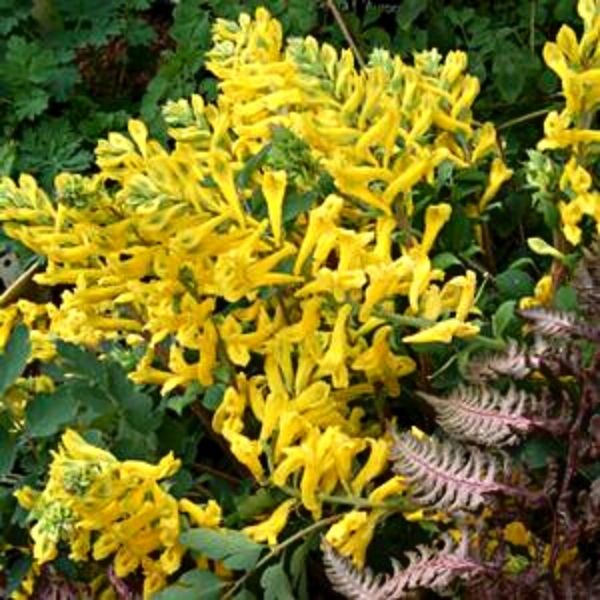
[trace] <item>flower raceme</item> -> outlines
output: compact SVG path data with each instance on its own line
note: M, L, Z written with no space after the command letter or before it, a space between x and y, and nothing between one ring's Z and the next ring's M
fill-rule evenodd
M545 137L538 143L538 150L552 151L551 157L563 168L555 198L561 217L563 234L569 243L576 246L582 242L582 223L588 219L595 223L597 231L600 232L600 194L592 188L592 164L597 160L600 132L592 127L600 102L600 57L598 50L600 39L600 4L595 0L579 0L578 11L584 23L584 31L579 41L573 29L565 25L561 27L554 42L546 43L544 50L544 58L547 64L560 78L565 99L565 108L560 112L554 111L547 115L544 126Z
M15 492L19 503L30 512L29 519L36 522L30 531L34 542L33 557L38 566L57 557L59 542L65 542L70 549L70 558L77 561L93 560L100 561L112 555L115 574L122 579L140 567L144 574L144 597L148 598L165 585L167 577L179 568L185 550L178 541L183 522L182 515L187 514L192 524L205 527L218 527L220 522L220 507L213 501L202 507L186 499L178 501L163 488L160 481L173 475L179 469L179 462L170 453L156 465L138 461L119 461L110 453L89 444L73 430L67 430L62 438L62 443L50 466L49 479L43 491L38 492L26 487Z
M163 112L174 147L169 150L150 138L142 121L130 120L127 136L113 132L96 146L98 173L87 177L62 173L55 181L55 194L50 198L29 175L0 182L0 217L6 233L47 259L46 269L35 277L38 284L67 286L58 305L19 302L0 312L2 340L20 319L32 329L33 359L49 360L54 337L94 347L108 339L143 345L146 353L131 376L136 382L159 385L164 393L195 382L211 387L218 366L228 371L228 386L211 426L227 440L232 453L258 482L293 490L298 505L319 519L326 495L347 492L368 502L379 489L378 509L356 513L330 535L332 543L361 563L375 524L384 517L383 500L404 490L397 477L384 481L390 443L367 419L374 394L400 395L400 380L416 369L408 345L474 336L480 328L473 320L476 280L473 271L449 279L431 263L438 235L452 216L452 205L435 201L416 208L414 192L435 181L439 167L490 169L487 189L467 199L471 215L482 213L511 173L502 162L494 127L473 122L471 108L479 89L478 80L466 73L467 57L463 52L420 52L411 65L381 49L373 52L366 69L357 70L350 50L338 51L311 38L283 41L281 25L261 8L253 19L244 13L237 22L217 20L207 66L220 79L218 104L209 106L198 96L167 103ZM178 508L156 481L176 467L166 459L150 476L153 499L147 505L131 490L132 503L141 502L135 528L165 511L165 532L148 532L148 543L165 545L165 557L159 565L142 561L109 532L128 528L117 506L107 505L102 525L92 513L94 482L80 501L71 492L43 492L44 503L55 502L66 530L49 538L36 524L36 557L46 561L54 555L56 536L75 536L82 557L88 540L73 524L82 519L84 532L103 530L97 554L117 554L120 573L141 564L158 582L179 562L175 537ZM293 506L284 502L264 523L247 529L250 536L273 544ZM419 331L397 333L385 317L398 311L429 325ZM130 468L103 454L93 477ZM47 490L53 490L63 459L58 457Z

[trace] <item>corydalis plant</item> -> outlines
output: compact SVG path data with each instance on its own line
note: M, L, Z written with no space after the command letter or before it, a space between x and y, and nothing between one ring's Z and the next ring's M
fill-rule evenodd
M352 599L402 598L417 587L444 591L460 581L464 598L561 598L585 599L598 597L600 578L595 562L600 554L600 479L597 475L600 452L600 327L597 308L600 303L600 254L586 252L573 280L584 310L581 315L540 308L521 311L534 340L526 346L510 345L504 353L485 356L472 364L468 374L472 385L462 386L445 398L423 393L419 396L434 408L441 433L431 437L407 432L394 435L394 470L408 480L414 503L444 511L453 525L463 528L458 545L445 538L441 548L434 545L407 556L408 564L403 568L396 562L390 575L376 575L367 569L360 573L330 547L325 548L326 571L335 589ZM527 436L525 454L550 443L561 449L541 467L525 469L523 460L500 453L499 448L515 444Z

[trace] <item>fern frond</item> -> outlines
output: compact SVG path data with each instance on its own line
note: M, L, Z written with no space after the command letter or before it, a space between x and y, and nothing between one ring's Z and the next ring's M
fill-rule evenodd
M531 412L537 400L529 394L512 386L505 392L486 386L461 386L447 397L443 398L424 393L417 394L434 407L437 414L437 421L442 428L456 439L461 439L487 446L502 446L514 444L520 440L518 433L526 433L533 428L535 422L524 413Z
M419 439L408 432L398 435L394 433L394 443L392 453L395 472L407 478L411 486L414 500L420 504L447 510L466 509L475 510L485 501L485 495L504 490L505 486L496 480L500 467L494 458L474 447L464 447L457 443L439 440L434 437Z
M550 310L542 308L535 308L521 311L519 312L523 317L532 322L536 332L546 337L567 337L565 338L578 337L585 338L594 342L600 342L600 326L596 326L582 321L574 314L561 311Z
M385 576L374 576L370 568L360 572L352 566L351 562L338 554L329 546L324 546L324 559L326 572L334 588L350 600L394 600L404 598L410 591L420 588L425 588L441 591L457 578L471 579L482 574L487 570L485 565L469 555L468 535L464 532L458 545L447 535L442 538L440 547L418 546L415 551L407 553L408 565L403 568L397 561L393 561L394 572Z
M600 240L596 240L592 247L584 250L584 255L577 268L572 282L577 294L579 305L583 313L590 318L600 318Z
M384 600L388 599L383 594L385 585L389 577L381 574L375 575L369 567L361 571L355 567L349 559L344 557L333 549L328 543L323 542L323 558L326 574L334 589L339 593L351 600Z
M474 383L482 383L501 376L508 376L514 379L522 379L539 366L539 356L543 354L549 345L543 339L538 338L531 349L524 349L514 342L510 342L506 350L500 353L487 354L477 360L471 361L466 375L468 380Z

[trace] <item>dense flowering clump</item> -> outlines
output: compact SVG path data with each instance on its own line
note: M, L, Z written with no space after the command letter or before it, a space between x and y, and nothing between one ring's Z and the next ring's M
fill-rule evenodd
M595 1L578 2L578 11L584 23L584 31L580 41L572 29L565 25L561 27L555 42L547 43L544 49L544 58L547 64L560 78L565 99L565 107L561 112L553 111L547 116L544 127L545 137L537 144L540 151L553 151L552 155L560 161L562 173L550 163L545 169L546 175L555 173L553 184L558 187L556 191L563 232L567 240L574 245L580 244L582 235L581 222L586 217L590 217L596 224L597 231L600 232L600 194L593 189L593 164L597 159L600 134L593 126L600 99L600 56L598 52L600 37L600 20ZM534 178L533 184L544 177L540 174Z
M64 542L70 549L70 558L76 561L94 560L98 562L112 555L116 577L124 578L141 566L144 574L144 598L163 587L167 577L179 568L184 550L178 539L182 529L182 515L187 513L193 525L216 528L220 523L221 509L212 499L206 506L199 506L186 499L177 500L166 491L160 482L178 471L179 463L170 453L155 466L139 461L119 461L110 453L87 443L74 431L68 429L62 438L62 447L54 455L47 484L41 493L28 488L22 488L16 493L20 504L30 511L29 519L36 522L30 531L34 541L33 556L38 566L57 558L59 543Z
M543 54L545 62L560 77L565 104L562 111L552 111L547 115L544 125L544 137L538 144L538 150L530 151L527 167L527 182L535 191L532 197L544 213L549 224L554 226L553 213L557 211L556 220L564 238L555 238L555 247L529 243L536 252L552 256L560 262L569 246L583 245L583 231L595 224L596 233L600 232L600 194L595 188L594 181L600 138L600 132L594 127L600 99L600 55L598 51L600 39L600 17L595 0L583 0L578 3L578 12L583 21L584 30L580 40L569 26L563 25L557 34L556 41L546 43ZM536 287L534 297L522 299L521 306L527 308L542 305L549 305L557 279L555 274L542 276Z
M332 545L361 565L376 524L390 512L388 498L402 494L406 486L401 475L385 479L391 441L372 416L374 395L399 396L400 380L416 370L409 345L473 337L479 333L475 303L477 281L473 270L449 278L431 262L439 232L453 215L451 203L418 203L420 189L435 183L439 170L477 168L489 171L487 186L465 199L465 212L477 220L511 174L502 161L493 125L474 123L471 108L479 90L478 79L466 74L467 58L463 52L420 52L411 65L383 50L374 51L365 70L356 69L351 51L338 51L311 38L283 41L281 25L261 8L254 19L243 14L237 22L217 20L207 67L220 79L218 103L209 106L197 95L166 104L164 114L172 144L166 147L151 139L142 121L129 121L129 137L113 132L96 147L98 173L88 177L63 173L55 180L55 194L50 198L29 175L0 182L0 218L7 234L47 259L46 269L35 277L38 284L67 286L58 303L36 304L23 299L0 313L1 344L17 321L23 321L32 331L33 359L51 359L55 337L95 348L106 339L144 346L144 356L131 376L135 382L160 385L164 394L195 382L206 388L225 378L228 385L211 425L257 482L281 487L317 520L328 495L339 493L360 499L366 508L348 513L327 534ZM159 495L146 510L167 512L167 526L152 531L152 543L164 544L168 567L140 563L150 576L161 580L179 560L174 536L179 509L157 483L172 467L152 467L151 487ZM111 519L102 524L86 512L94 501L95 482L62 516L70 536L81 513L90 530L102 530L102 556L116 551L119 571L135 568L140 561L112 536ZM266 523L246 529L249 536L274 544L294 503L283 503ZM52 505L49 500L36 509L36 557L49 558L54 551L54 539L39 537ZM127 468L105 457L93 477ZM400 314L407 330L393 328L389 317ZM48 490L61 464L57 457Z

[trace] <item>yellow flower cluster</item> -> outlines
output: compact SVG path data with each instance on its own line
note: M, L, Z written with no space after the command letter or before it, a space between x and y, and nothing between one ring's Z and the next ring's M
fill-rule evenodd
M40 565L55 558L59 542L68 543L71 558L76 561L86 561L91 556L96 562L112 556L117 577L125 577L140 567L144 574L144 598L166 585L167 576L179 569L184 549L179 542L183 513L187 513L193 524L205 527L218 527L222 512L213 500L205 506L199 506L186 499L178 501L161 486L160 481L174 474L179 467L179 462L170 453L156 465L135 461L119 461L110 453L87 443L75 431L67 430L62 438L62 446L53 456L48 483L41 493L25 487L15 493L20 504L30 512L30 519L36 522L30 531L34 542L33 553L35 564Z
M600 230L600 193L593 188L591 165L597 159L600 140L600 132L592 128L600 101L600 2L596 0L579 0L578 11L584 23L584 31L580 41L572 29L565 25L561 27L555 42L547 43L544 49L544 58L548 66L560 77L566 102L562 112L553 111L547 116L544 127L546 137L537 145L540 150L563 150L567 157L559 184L562 199L558 203L564 236L572 245L579 245L582 237L581 221L587 216L595 221L598 233Z
M212 425L258 481L296 490L300 503L318 519L325 496L340 492L379 504L388 496L403 491L402 481L395 477L370 491L387 466L389 442L377 427L363 423L376 393L399 396L399 379L416 369L404 346L474 336L480 328L468 318L474 310L476 279L472 271L449 279L429 259L439 233L451 217L452 206L440 202L415 211L414 188L435 181L438 168L490 167L489 182L481 197L472 197L469 215L482 212L511 174L501 160L494 126L474 124L470 109L480 87L477 79L466 74L467 56L453 51L444 58L435 51L418 53L412 66L382 50L374 51L366 68L358 71L350 51L338 52L310 37L283 42L281 25L261 8L254 19L244 14L235 22L218 20L207 65L220 80L218 104L207 106L199 96L167 104L164 113L174 145L171 151L150 139L142 121L129 122L129 137L113 132L97 146L97 176L62 175L56 179L56 198L50 199L28 175L0 182L0 214L6 233L47 258L47 269L35 279L45 285L67 285L59 306L18 303L0 313L0 331L8 332L19 318L32 328L33 357L50 358L54 336L92 346L108 338L146 344L146 353L132 377L137 382L161 385L164 393L193 382L211 386L218 366L230 372L229 385ZM350 527L333 535L333 543L360 563L380 512L352 516ZM397 312L418 331L397 336L386 317ZM284 525L291 505L287 503L278 514L276 530ZM272 541L274 536L250 529L255 537ZM422 234L414 227L423 219Z

